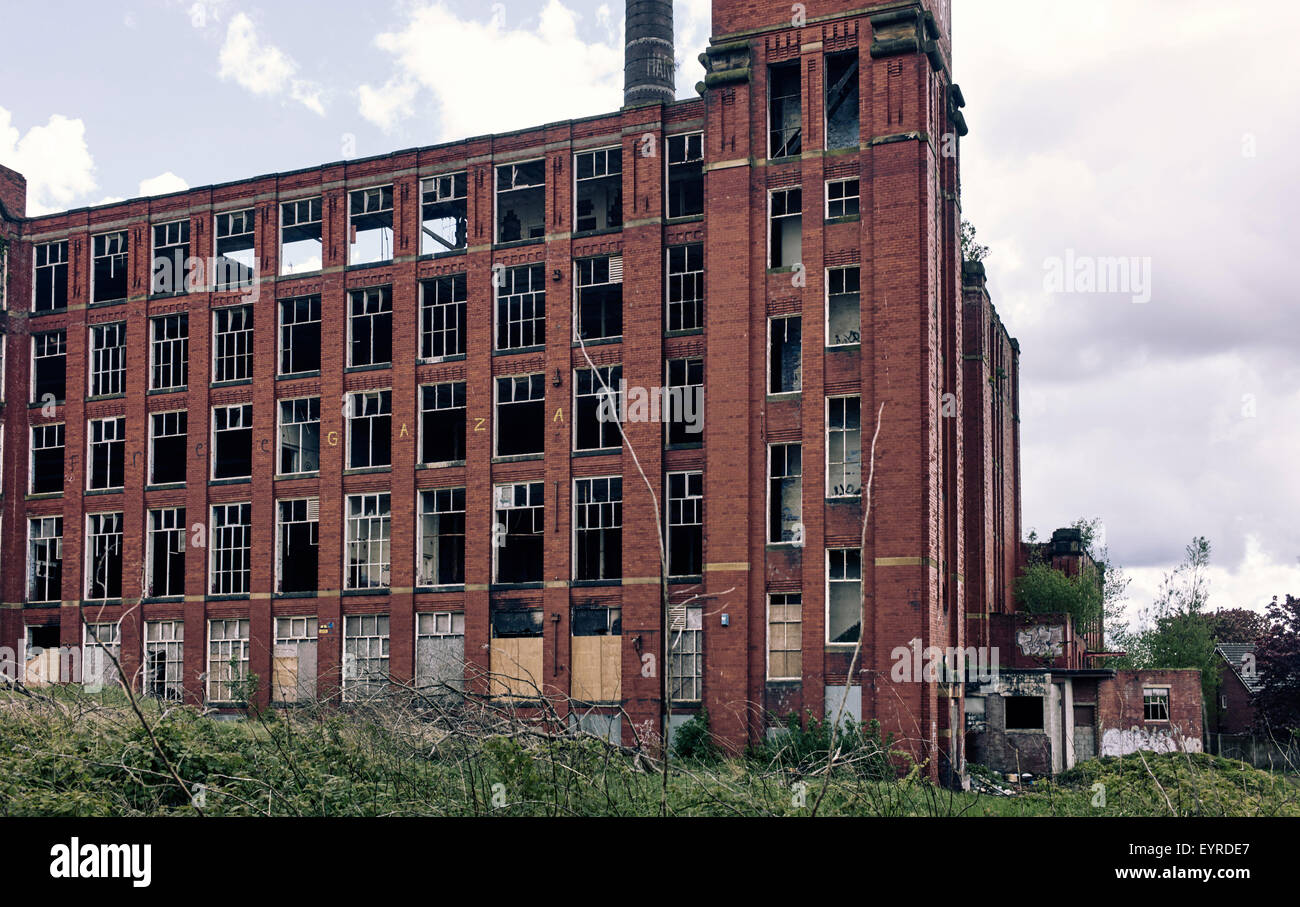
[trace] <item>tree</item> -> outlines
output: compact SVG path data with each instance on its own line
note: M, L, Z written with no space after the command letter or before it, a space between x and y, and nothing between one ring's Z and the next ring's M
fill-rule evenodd
M963 219L960 230L960 243L963 261L982 262L989 254L989 248L976 242L976 229L970 221Z
M1268 608L1269 626L1257 643L1255 664L1262 686L1255 696L1256 724L1260 732L1283 739L1300 735L1300 598L1287 595L1285 604L1275 601Z
M1218 609L1207 616L1216 644L1253 644L1269 630L1269 622L1263 614L1246 608Z
M1063 613L1069 614L1076 629L1085 630L1101 617L1102 594L1094 578L1086 574L1071 577L1043 562L1038 561L1028 564L1016 582L1016 597L1027 612L1036 614Z
M1220 665L1215 653L1215 643L1210 619L1202 612L1209 595L1208 567L1212 547L1205 537L1197 537L1185 548L1186 560L1164 577L1152 608L1144 613L1136 628L1120 627L1115 629L1113 638L1125 648L1127 654L1113 664L1126 670L1195 668L1201 671L1202 690L1207 702L1213 704L1220 682Z

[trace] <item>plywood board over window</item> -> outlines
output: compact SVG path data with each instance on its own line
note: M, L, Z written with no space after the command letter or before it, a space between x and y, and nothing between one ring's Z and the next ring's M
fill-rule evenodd
M491 642L490 664L491 678L489 693L493 698L524 699L538 699L543 679L543 665L540 611L521 612L499 612L493 615L494 636Z
M621 701L621 635L607 636L576 636L571 639L572 678L571 696L583 702L601 703Z

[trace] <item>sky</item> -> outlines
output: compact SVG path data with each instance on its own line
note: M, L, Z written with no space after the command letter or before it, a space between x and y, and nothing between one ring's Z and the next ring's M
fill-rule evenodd
M970 134L962 141L963 212L991 251L986 263L993 302L1021 346L1023 525L1044 535L1079 518L1099 518L1112 560L1129 574L1131 614L1145 608L1194 535L1212 541L1211 607L1262 607L1273 595L1300 594L1300 304L1291 276L1299 198L1295 149L1300 141L1300 64L1270 36L1300 33L1300 5L1288 0L1098 0L953 0L954 76L963 88ZM57 66L45 41L10 41L0 67L0 162L28 176L30 215L175 190L615 110L621 105L623 3L586 0L376 0L131 0L107 3L0 0L9 34L59 33ZM709 0L676 0L678 96L693 97L709 32Z

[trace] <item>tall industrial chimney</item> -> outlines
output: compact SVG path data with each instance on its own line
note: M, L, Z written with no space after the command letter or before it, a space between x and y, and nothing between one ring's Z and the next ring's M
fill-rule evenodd
M648 103L671 103L675 98L675 64L672 1L668 0L627 0L625 30L625 106Z

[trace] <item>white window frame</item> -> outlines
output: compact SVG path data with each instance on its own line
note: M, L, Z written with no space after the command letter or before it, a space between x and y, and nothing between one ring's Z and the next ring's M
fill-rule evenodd
M233 404L217 405L212 407L209 445L211 465L209 479L216 481L227 481L251 477L253 471L251 454L248 475L220 477L216 476L218 460L217 451L217 440L220 432L248 429L252 430L253 415L251 403L237 403ZM219 411L227 413L225 429L217 429ZM230 411L239 411L238 425L231 425ZM248 421L247 425L243 424L246 415Z
M278 266L279 276L299 276L305 274L319 273L324 264L323 219L323 197L318 195L281 201L279 205L280 220L277 228ZM284 229L307 226L315 224L320 236L321 268L309 270L295 271L285 269L286 258L284 254ZM317 215L314 220L311 216L311 202L316 202ZM299 219L300 206L306 206L306 219ZM291 219L286 213L286 209L292 209L292 223L287 222Z
M125 480L125 418L119 415L95 419L89 419L86 437L87 448L86 475L86 490L121 490L125 485L106 485L99 489L94 486L94 474L93 463L96 444L121 444L123 453L123 484ZM105 426L104 436L100 441L95 441L96 426ZM108 437L107 425L114 425L112 432L116 437ZM111 480L111 457L107 477Z
M144 624L143 656L143 686L146 694L170 701L180 701L184 694L184 620L146 620ZM161 697L151 688L153 679L148 670L151 654L154 650L163 654L163 689Z
M239 703L245 701L236 696L234 686L246 681L249 675L250 633L250 622L248 618L211 618L207 621L206 694L208 703ZM231 662L236 663L233 671Z
M391 494L387 492L368 492L345 495L344 573L344 588L348 590L391 589L392 549L391 531L392 527ZM366 505L373 501L375 513L366 513ZM359 531L363 525L367 528L364 539Z
M189 364L188 358L189 340L188 312L170 313L149 318L150 360L149 390L170 391L187 389ZM160 370L165 371L175 377L178 373L183 380L178 383L163 384L158 381ZM184 325L184 332L170 337L169 325L174 322L177 326ZM165 366L161 361L161 352L165 348L172 357ZM160 328L166 336L159 338ZM179 349L179 364L176 358Z
M665 246L665 330L672 333L704 330L704 311L706 292L704 254L704 244L700 242L685 242ZM672 315L674 308L683 313L689 308L693 311L697 306L699 311L699 323L692 327L672 328ZM673 252L681 249L686 270L673 271ZM699 249L700 265L699 270L689 270L691 249ZM685 287L691 284L697 285L699 291L698 298L686 299L684 293ZM675 279L681 289L681 299L673 300ZM684 317L679 319L684 323Z
M183 570L180 579L180 590L161 590L158 577L153 572L155 562L156 546L164 540L170 550L172 541L179 536L181 554L187 550L187 528L185 524L185 507L149 508L146 513L146 566L147 594L148 598L182 598L185 593L185 576Z
M432 573L426 569L424 553L426 539L425 520L426 516L436 516L460 514L463 522L466 518L466 501L467 489L464 485L422 489L417 490L417 507L416 570L417 584L422 588L454 588L463 585L463 579L461 583L437 584L437 555L436 540L442 536L440 532L435 538L434 564ZM465 523L461 535L461 572L463 577L465 564ZM460 499L460 509L455 509L458 491ZM447 507L441 507L445 500Z
M623 499L622 475L613 475L576 478L572 480L571 499L572 512L570 545L571 555L570 575L575 582L606 582L621 581L623 576L622 563L623 521L622 513ZM578 543L580 532L602 533L609 530L617 530L619 534L620 563L616 566L617 575L597 577L578 578ZM595 501L590 499L597 483L605 483L608 501ZM588 486L587 501L579 502L580 488L584 485ZM613 497L617 482L617 500Z
M276 524L274 557L275 557L274 578L276 594L286 594L283 585L283 573L286 527L292 525L306 525L311 527L311 535L319 546L319 498L314 496L280 498L275 501L275 518ZM287 520L284 515L285 505L296 505L305 504L305 513L302 519L292 518Z
M392 365L393 316L392 289L389 284L349 290L346 298L347 344L347 368L378 368ZM353 360L354 347L353 342L354 327L359 319L366 319L371 322L369 350L370 361L359 363ZM389 360L375 360L375 324L376 316L389 315ZM363 311L358 313L354 310L358 298L361 302ZM378 307L372 310L372 303L377 303Z
M382 388L372 390L349 392L348 397L348 414L346 422L347 470L366 469L380 469L392 466L392 389ZM352 463L352 437L355 425L362 420L370 421L370 446L367 463L359 465ZM385 417L389 419L389 457L387 463L373 463L376 454L374 443L376 435L374 423ZM379 410L373 413L366 413L367 404L377 399Z
M859 588L857 602L861 601L861 585L864 581L861 552L860 548L827 547L825 557L825 571L824 642L827 647L854 648L861 639L863 628L859 622L859 641L833 642L830 638L831 587L833 583L854 584L854 580L848 577L849 569L849 554L858 554L858 574L855 582ZM832 579L832 552L844 554L843 571L846 575L839 579Z
M468 276L464 273L444 275L419 281L420 315L420 360L424 362L444 361L466 355L466 334L468 330L467 304L468 290ZM426 348L433 350L432 338L439 335L443 337L445 350L447 338L454 338L456 352L424 355ZM435 329L430 326L432 312L440 308L444 314L444 326L440 329ZM449 282L451 299L447 302L441 299L444 282ZM460 330L460 311L465 313L466 331ZM447 328L447 314L455 315L454 326Z
M572 159L573 177L571 188L572 196L572 205L573 229L575 233L590 233L611 231L622 229L622 213L620 210L620 223L618 227L591 228L587 230L580 230L578 226L578 189L581 183L608 179L613 176L622 177L622 164L621 155L623 150L621 145L613 145L597 148L585 149L575 152ZM593 176L579 178L578 159L591 155L593 164ZM619 168L616 172L609 172L609 154L612 150L620 153ZM605 172L596 175L595 170L598 161L604 164Z
M249 207L216 213L213 219L213 258L212 291L218 293L235 292L256 285L259 273L256 245L256 208ZM249 265L252 277L245 283L236 278L234 283L220 283L221 279L226 276L219 262L224 257L238 264L238 259L222 253L220 249L222 240L247 237L252 246L248 251L253 262ZM223 236L223 221L229 226ZM233 232L237 226L245 227L240 232Z
M251 502L231 502L211 505L209 552L208 588L210 596L245 596L251 592L251 557L252 543ZM240 517L247 517L243 522L225 522L233 511ZM227 544L227 540L238 541L237 534L242 531L243 545ZM227 567L219 565L219 558L228 558L231 566ZM222 524L218 525L218 512L222 514Z
M69 243L67 239L35 244L33 250L32 298L30 308L33 313L43 314L60 311L67 308L71 287L67 279L70 266L68 253ZM50 268L56 273L60 265L64 267L65 298L62 306L54 306L42 309L37 309L37 275L41 268ZM50 261L50 250L58 249L61 258ZM45 264L41 263L43 249Z
M276 477L296 477L317 475L319 471L320 445L320 397L310 397L281 398L276 401L277 423L276 450ZM301 426L308 426L313 424L317 425L317 468L313 470L305 470L294 472L282 472L283 459L284 432L286 428L296 431L299 439L298 448L302 448L301 438L304 430ZM295 421L285 421L285 407L288 406L296 410L298 404L306 404L308 418L298 422L294 412ZM312 401L316 404L316 420L310 419Z
M704 212L672 215L670 210L671 202L670 190L673 167L699 162L702 168L705 161L703 131L689 131L664 136L665 159L664 182L665 195L664 216L666 220L680 220L702 216ZM672 144L678 139L682 140L683 158L679 161L673 161ZM692 139L698 137L699 157L692 156Z
M51 590L58 593L58 598L34 598L37 573L36 545L41 542L47 550L52 545L56 557L49 558L50 563L57 561L59 565L61 587L63 559L62 555L63 519L61 515L28 516L27 523L27 582L24 591L24 600L35 603L61 601L61 589ZM47 531L47 527L55 531Z
M173 411L158 411L149 413L148 460L147 484L151 486L156 485L155 468L157 464L157 458L155 454L155 440L160 437L169 437L188 436L188 410L177 410ZM157 419L161 418L166 430L169 416L176 417L176 425L179 426L181 418L185 420L185 430L181 432L172 432L168 434L159 434L155 429Z
M36 451L52 450L58 448L63 450L63 468L60 473L66 476L66 422L33 424L30 428L30 436L28 460L28 494L54 494L59 492L36 492L35 487L36 468ZM47 436L52 430L59 442L55 444L47 444ZM41 444L37 444L37 435L39 431L41 438ZM1 433L4 426L0 426Z
M251 381L255 370L255 345L254 336L255 314L253 305L245 304L212 309L212 330L211 373L213 382L221 384ZM242 312L243 323L238 329L221 331L219 321L224 317L228 326L235 312ZM234 376L220 377L223 361L236 372ZM234 352L229 351L233 345Z
M498 352L528 350L545 346L546 330L546 274L545 263L533 262L506 268L500 272L502 280L494 282L495 295L493 308L494 320L493 349ZM521 316L517 319L510 317L509 311L512 301L517 299L521 308ZM522 292L516 291L516 279L522 273L528 282L528 289ZM531 333L532 344L523 342L526 327ZM523 304L529 304L531 314L526 317L522 315ZM516 330L519 335L519 344L512 343L511 337ZM503 345L501 333L504 316L506 336ZM506 292L508 279L510 292Z
M848 395L831 395L826 397L824 414L826 430L825 445L826 450L825 497L829 499L845 499L860 498L862 493L862 447L861 394L850 394ZM857 460L848 459L838 462L832 461L832 433L844 434L844 448L847 456L849 452L849 439L853 433L852 429L847 428L847 408L845 412L845 425L837 428L832 425L831 412L833 400L858 400L859 424L857 431ZM841 470L840 479L846 481L848 476L848 468L856 463L858 472L858 486L856 491L834 494L836 483L832 470L837 468Z
M1143 685L1143 722L1169 724L1171 720L1172 690L1170 685ZM1149 701L1153 699L1153 694L1156 701L1162 701L1165 714L1165 718L1148 718L1146 714Z
M395 256L396 225L395 206L395 185L390 182L347 190L347 206L347 265L374 264L393 261ZM387 256L362 261L354 260L354 255L356 244L353 240L353 217L374 215L388 213L390 220L388 242L389 247ZM352 212L352 198L360 194L364 200L363 209L358 215ZM378 206L371 209L371 202L377 192ZM388 192L388 205L384 205L384 190Z
M859 265L825 268L824 333L827 349L840 349L860 346L862 333L861 300L861 269ZM833 341L831 322L831 300L833 296L846 296L854 294L843 291L839 293L832 293L833 275L839 273L845 275L840 280L840 287L847 286L847 277L850 272L856 272L858 284L858 340L841 342L837 343Z
M861 216L861 180L860 176L847 177L824 180L824 216L826 220L835 220ZM850 199L856 200L858 210L853 214L842 213L834 216L831 211L831 186L836 185L844 185L847 192L848 183L858 183L858 193L853 195L846 194L835 200L843 205Z
M88 326L88 350L90 362L87 390L89 397L104 397L124 394L126 385L126 341L127 325L125 320L92 324ZM115 344L105 343L114 338L121 341Z
M785 625L798 625L800 642L797 649L782 648L782 652L798 651L802 669L802 647L803 611L802 593L794 592L792 593L768 593L766 597L767 606L765 639L766 643L765 663L767 680L781 682L798 681L802 680L802 674L789 676L774 674L772 668L772 626L779 622L773 620L773 606L778 605L787 608L796 606L799 610L799 619L795 621L784 619L778 623ZM792 602L791 597L799 600ZM782 601L776 602L779 597Z
M767 467L765 523L767 524L765 531L767 538L766 544L770 546L782 546L803 547L804 541L797 533L794 540L772 539L771 515L773 503L774 484L779 480L799 479L799 498L800 510L795 524L798 528L803 526L802 498L803 492L803 445L801 441L793 442L775 442L767 444ZM776 448L781 448L786 451L791 447L799 449L799 471L795 473L783 473L780 477L774 474L776 462ZM788 451L783 458L784 468L789 469Z
M368 690L372 692L387 685L390 675L391 622L389 614L361 614L343 616L344 632L342 687L343 699L347 701L356 700L358 690L364 693ZM362 640L366 651L364 655L357 654ZM371 671L378 665L379 672ZM363 674L363 663L366 669Z

